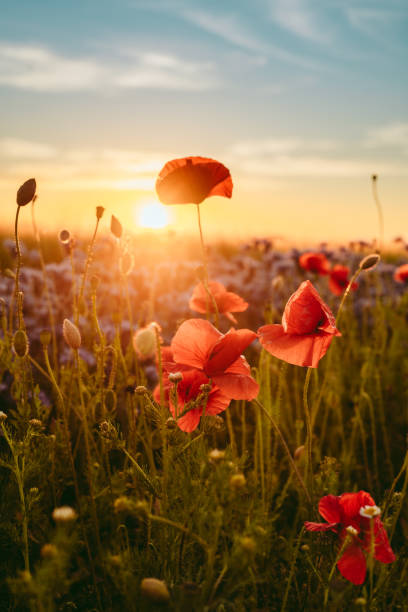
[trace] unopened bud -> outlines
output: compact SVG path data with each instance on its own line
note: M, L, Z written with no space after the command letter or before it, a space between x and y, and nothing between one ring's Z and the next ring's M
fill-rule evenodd
M64 319L63 326L63 336L65 340L69 347L77 351L81 345L81 336L79 331L77 327L68 319Z
M5 412L1 411L0 412L0 422L4 422L7 418L7 414Z
M221 462L225 457L225 451L217 449L213 449L209 452L208 456L209 460L215 463Z
M244 536L240 538L239 543L240 547L247 553L252 556L253 555L255 555L256 551L256 543L254 539L248 536Z
M97 206L96 209L96 216L98 220L101 219L104 213L105 209L103 206Z
M302 445L297 448L296 449L294 453L294 458L295 460L299 460L304 452L305 448L304 445Z
M175 373L170 373L168 377L170 382L176 384L182 380L183 378L183 376L181 372L173 372Z
M122 235L123 231L122 225L121 224L119 220L113 215L112 214L110 228L112 233L116 238L120 239Z
M30 203L34 198L36 190L36 182L34 178L31 178L21 185L17 192L17 196L16 201L19 206L24 206Z
M15 332L13 337L12 346L14 351L17 356L21 358L25 357L28 353L29 348L29 344L27 336L24 330L20 329Z
M108 389L106 392L105 397L105 406L107 410L107 411L111 413L115 411L117 403L117 398L116 393L112 389Z
M75 521L77 518L77 514L73 508L69 506L60 506L62 507L55 508L52 514L53 520L57 523L67 523Z
M164 581L154 578L144 578L141 583L140 588L141 595L145 598L152 602L157 603L167 603L170 599L170 595L167 587Z
M155 329L151 326L153 325L149 325L136 331L133 337L133 347L136 353L137 357L141 360L146 360L154 357L156 353L156 345L157 343Z
M229 482L231 488L236 491L241 490L246 486L246 479L244 475L245 474L240 473L232 475Z
M50 543L47 543L42 546L40 553L41 553L41 557L45 559L49 558L53 558L57 556L58 552L58 550L56 546Z
M47 347L50 344L51 340L51 332L48 330L42 330L40 334L40 340L43 347Z
M64 229L60 231L58 236L59 240L62 244L67 244L69 243L71 239L71 235L69 231L65 229Z
M373 270L378 264L380 260L381 259L379 254L375 253L374 254L370 254L363 258L360 263L359 266L360 270Z
M34 418L33 418L29 420L29 424L34 428L41 428L42 426L42 424L41 420Z
M138 385L135 389L135 394L139 395L143 395L147 393L148 393L148 389L144 386L142 385Z
M210 392L212 387L211 383L203 383L205 384L201 384L199 388L202 393L208 393Z

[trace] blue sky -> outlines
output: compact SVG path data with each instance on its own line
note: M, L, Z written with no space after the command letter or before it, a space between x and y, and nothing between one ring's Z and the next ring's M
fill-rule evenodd
M408 220L405 210L408 191L408 78L408 2L399 0L377 1L348 0L154 1L28 1L3 2L0 26L0 91L2 111L0 117L0 195L9 198L21 181L34 174L41 183L45 212L52 200L77 202L77 221L85 196L91 204L105 198L125 216L127 208L154 196L153 185L158 169L171 157L195 154L218 158L231 168L236 187L235 210L244 216L251 205L250 231L265 227L266 215L275 207L274 231L288 234L306 206L310 216L302 227L293 229L294 234L314 237L329 230L326 203L334 216L341 208L355 217L356 233L376 233L375 220L367 221L366 210L371 212L369 178L372 172L380 174L382 193L389 203L386 229L390 234ZM231 218L231 208L214 217L220 204L212 203L209 207L209 226L216 228ZM334 234L345 237L351 224L340 218ZM188 214L175 211L174 223L188 223ZM55 223L61 222L55 209Z

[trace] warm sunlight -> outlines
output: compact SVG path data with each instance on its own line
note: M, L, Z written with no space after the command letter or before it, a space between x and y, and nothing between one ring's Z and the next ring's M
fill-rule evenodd
M134 206L134 216L136 223L140 226L145 228L160 229L164 228L170 223L170 217L169 210L164 206L157 202L146 202L145 204Z

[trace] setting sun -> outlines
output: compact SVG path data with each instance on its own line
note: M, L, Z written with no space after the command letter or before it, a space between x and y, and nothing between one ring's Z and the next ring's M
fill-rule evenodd
M170 215L168 209L159 203L155 202L147 202L139 206L135 206L134 211L134 217L137 224L144 228L161 229L167 226L170 221Z

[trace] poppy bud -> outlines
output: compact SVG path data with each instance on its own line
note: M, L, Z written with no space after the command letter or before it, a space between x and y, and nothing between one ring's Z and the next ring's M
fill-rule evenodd
M223 451L218 449L214 449L209 452L208 457L211 462L217 463L221 461L225 458L225 451Z
M170 382L176 384L182 380L183 376L181 372L176 372L172 373L169 373L168 377Z
M28 354L29 344L27 336L24 330L20 329L15 332L13 337L13 341L12 343L13 349L16 355L21 358L25 357Z
M379 254L376 253L368 255L361 260L359 266L360 270L373 270L378 264L380 260L381 259Z
M5 412L1 411L0 412L0 422L4 422L7 418L7 414Z
M244 475L245 474L240 473L232 475L229 483L231 488L235 491L237 491L241 490L245 487L246 483L246 479Z
M133 346L137 356L141 360L146 360L154 357L156 353L156 334L152 324L136 331L133 337Z
M295 460L299 460L303 454L305 449L304 445L302 445L297 448L296 449L294 453L294 458Z
M57 556L58 552L58 550L56 546L50 543L47 543L42 546L40 553L42 558L46 559L47 558L53 558Z
M143 395L148 392L148 390L145 386L141 385L140 385L135 388L135 394L139 395Z
M24 206L30 203L34 199L36 188L36 182L34 178L31 178L21 185L17 192L17 197L16 199L18 206Z
M104 214L105 208L101 206L97 206L96 209L96 216L98 220L102 218L103 214Z
M248 536L244 536L239 539L239 544L243 551L244 551L251 556L255 555L256 551L256 543L254 539Z
M377 179L377 175L375 174L373 174L372 177L371 176L373 182L375 182Z
M70 242L71 236L70 232L68 230L64 229L60 231L58 237L59 241L63 244L67 244Z
M34 418L33 418L29 420L29 424L34 428L38 428L37 429L42 427L42 423L41 420ZM38 488L37 491L38 493Z
M81 345L81 336L79 331L77 327L68 319L64 319L63 326L63 336L65 340L69 347L77 351Z
M110 227L111 231L116 238L120 239L122 235L123 231L122 226L119 220L113 215L112 215L111 219L111 223Z
M43 346L43 347L47 347L50 344L51 340L51 332L48 330L42 330L40 334L40 341Z
M141 583L140 587L141 595L145 598L155 603L165 603L169 601L170 595L167 587L164 581L154 578L144 578Z
M211 391L212 385L209 383L205 383L200 385L200 391L203 393L209 393Z

